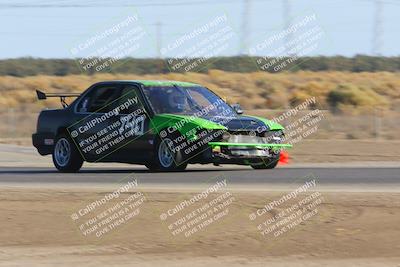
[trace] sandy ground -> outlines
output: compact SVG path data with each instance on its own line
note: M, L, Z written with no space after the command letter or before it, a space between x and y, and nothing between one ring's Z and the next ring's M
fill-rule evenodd
M161 216L176 207L178 203L190 199L201 191L184 191L137 188L109 201L77 219L73 215L119 187L114 185L107 188L33 188L4 186L0 190L0 266L198 266L383 266L400 266L400 193L392 192L349 193L318 191L306 192L288 200L252 220L250 216L272 201L281 199L287 192L276 192L260 191L246 192L228 189L211 194L163 220ZM96 238L98 231L84 234L81 230L88 221L113 207L136 196L144 201L135 206L136 215ZM185 223L196 218L202 212L211 212L200 208L222 195L230 197L220 202L221 206L211 206L213 222L189 235L189 231L171 232L180 226L177 219L188 218ZM293 218L295 204L304 212L299 218L306 214L315 214L294 225L285 232L272 232L262 235L259 224L274 225L273 218ZM307 207L300 205L300 200L310 199L311 196L319 196L309 201Z
M280 199L288 193L279 191L289 189L269 187L265 192L258 188L228 188L230 203L219 202L211 209L199 209L210 203L210 199L218 199L222 193L212 194L206 199L200 200L164 220L160 216L175 208L177 204L192 198L204 189L192 187L180 188L138 188L104 204L75 220L71 217L89 204L99 200L118 188L118 185L68 185L23 185L1 184L0 189L0 266L193 266L359 266L400 266L400 191L398 187L372 190L363 186L359 188L315 188L320 195L310 203L299 205L299 201L313 196L316 192L303 193L295 199L291 199L251 220L250 216L272 201ZM341 167L350 166L399 166L400 141L392 141L306 140L290 151L291 161L287 168L299 164L333 164ZM51 157L42 158L32 147L0 145L0 167L51 166ZM116 205L133 198L136 202L136 196L144 202L128 211ZM117 213L122 217L131 214L124 222L117 225L117 219L111 221L112 227L104 220ZM106 223L102 226L85 235L84 231L100 222ZM263 235L260 230L280 225ZM180 228L188 222L193 223L187 229ZM110 230L96 237L107 226ZM296 221L307 214L313 214L308 218ZM210 218L215 218L210 224L204 224ZM96 222L90 224L89 219L97 218ZM128 165L111 164L117 168ZM206 218L199 216L210 211ZM302 214L294 216L300 209ZM198 231L193 233L194 225ZM99 168L103 164L94 164Z

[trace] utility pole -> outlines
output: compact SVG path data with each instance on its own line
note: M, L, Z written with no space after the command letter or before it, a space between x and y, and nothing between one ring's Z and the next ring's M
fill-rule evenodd
M162 44L162 23L160 22L158 22L154 25L156 25L156 44L157 54L157 58L160 59L162 58L161 52Z
M284 26L284 30L285 30L289 29L292 24L291 11L291 9L290 0L283 0L283 8ZM284 41L285 48L286 52L289 48L289 45L290 43L293 39L293 34L291 33L289 33L286 37ZM287 51L287 56L292 56L288 53Z
M158 73L162 73L163 71L163 63L162 59L163 55L161 54L162 44L162 23L158 21L156 24L156 37L157 61L157 65Z
M243 55L247 55L248 53L247 48L248 42L248 38L250 34L249 23L249 16L251 4L251 0L243 0L243 7L244 5L242 20L242 30L240 44L240 54Z
M375 15L374 19L373 40L373 54L377 56L381 54L381 49L383 45L383 4L382 0L375 0Z

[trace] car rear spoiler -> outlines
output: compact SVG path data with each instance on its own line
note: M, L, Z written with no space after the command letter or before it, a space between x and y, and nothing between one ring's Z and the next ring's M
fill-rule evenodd
M81 94L77 93L63 93L59 94L53 93L47 94L39 90L36 90L36 92L38 100L45 100L50 97L59 97L60 99L60 101L63 107L65 108L69 105L65 102L66 97L77 97Z

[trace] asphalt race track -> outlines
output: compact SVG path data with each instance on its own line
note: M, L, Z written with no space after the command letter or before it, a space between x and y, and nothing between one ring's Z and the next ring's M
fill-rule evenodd
M381 189L385 191L389 190L400 191L400 164L385 165L378 162L348 165L338 163L317 165L308 164L290 164L271 170L254 170L247 166L225 165L221 167L216 167L210 164L206 165L189 165L185 172L162 173L150 172L144 166L124 164L85 164L79 173L60 173L52 166L51 157L40 157L34 148L1 144L0 149L0 185L12 184L17 186L32 185L39 186L44 185L85 184L89 186L99 184L112 184L119 183L129 177L136 177L141 185L153 186L158 185L163 185L171 187L182 186L190 186L207 183L219 177L225 177L230 185L235 185L239 187L252 186L266 189L274 185L290 185L296 182L305 180L309 177L314 177L319 185L334 186L345 189L350 187L354 190L360 189L361 192L366 189L377 190Z
M370 185L374 185L396 187L400 188L400 168L373 168L369 167L363 168L309 168L305 167L301 168L279 168L272 170L253 170L246 167L240 168L197 167L195 164L185 172L163 173L154 173L150 172L145 168L137 165L130 167L125 168L84 168L78 173L60 173L51 167L46 168L44 167L0 167L0 183L34 184L81 183L88 183L92 184L101 183L117 183L127 177L137 177L142 184L167 184L171 185L178 184L183 184L192 185L198 183L206 183L215 177L226 177L230 184L244 185L261 184L266 186L270 184L289 184L297 180L311 175L316 178L320 185L341 185L345 186L350 185L363 187Z

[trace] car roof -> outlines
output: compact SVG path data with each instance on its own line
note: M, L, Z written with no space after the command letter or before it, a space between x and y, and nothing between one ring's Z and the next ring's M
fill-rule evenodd
M102 83L115 83L113 82L120 83L118 82L125 83L136 83L141 84L144 86L172 86L176 85L177 86L184 87L201 86L198 84L194 84L196 83L178 81L162 80L112 80L114 81L109 81L99 82Z

